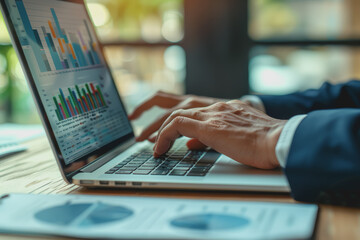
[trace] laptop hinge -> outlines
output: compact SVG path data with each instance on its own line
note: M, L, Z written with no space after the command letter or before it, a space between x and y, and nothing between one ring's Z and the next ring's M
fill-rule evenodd
M84 167L79 171L81 172L90 173L96 170L118 155L126 150L134 144L136 143L135 139L130 139L132 140L127 141L120 146L108 153L100 157L95 161Z

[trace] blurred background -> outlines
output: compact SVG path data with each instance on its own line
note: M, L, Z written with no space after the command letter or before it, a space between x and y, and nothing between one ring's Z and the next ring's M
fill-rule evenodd
M336 83L346 81L352 78L360 78L360 13L360 0L221 0L216 1L198 0L86 0L91 15L101 41L118 88L124 98L126 107L130 110L145 97L157 90L162 90L179 94L188 93L227 98L236 98L248 93L265 94L285 94L295 91L318 87L325 81ZM9 38L2 16L0 14L0 122L31 123L38 123L39 119L18 60Z

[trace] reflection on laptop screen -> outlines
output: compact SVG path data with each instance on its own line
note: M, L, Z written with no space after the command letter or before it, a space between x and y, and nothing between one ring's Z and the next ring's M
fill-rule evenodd
M38 91L66 164L70 163L117 139L130 133L132 129L119 99L118 94L106 66L89 19L83 4L51 0L6 0L6 4L36 85Z

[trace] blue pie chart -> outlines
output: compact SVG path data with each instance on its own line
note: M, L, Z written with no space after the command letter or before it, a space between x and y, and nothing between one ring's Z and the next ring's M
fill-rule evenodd
M245 227L251 222L246 218L239 216L225 214L209 213L205 213L203 214L198 214L188 215L173 219L170 223L171 226L178 228L194 230L208 231L212 231L227 230Z
M40 211L35 214L35 218L39 221L49 224L64 226L69 225L75 221L77 222L75 226L82 227L90 227L96 225L122 221L133 215L133 211L130 209L125 207L106 204L107 203L96 202L98 203L69 203L62 205L51 207ZM79 217L80 215L80 220L75 220Z

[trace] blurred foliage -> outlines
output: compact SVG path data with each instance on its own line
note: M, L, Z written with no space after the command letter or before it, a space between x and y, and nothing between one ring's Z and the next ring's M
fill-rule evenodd
M20 65L14 49L9 44L5 45L0 45L0 122L30 123L39 123L38 115L24 76Z
M356 0L265 0L249 0L249 34L252 38L257 40L276 39L292 40L297 39L320 39L335 39L360 38L360 24L358 10L360 7L360 1Z
M34 102L30 93L22 70L14 49L11 45L9 36L3 17L0 12L0 122L11 122L28 124L26 123L40 123Z
M6 25L1 12L0 13L0 43L10 43L10 37L7 30Z
M177 42L181 40L183 36L183 1L181 0L122 0L113 1L109 0L86 0L91 14L100 36L102 40L109 41L136 41L155 42L168 41Z

